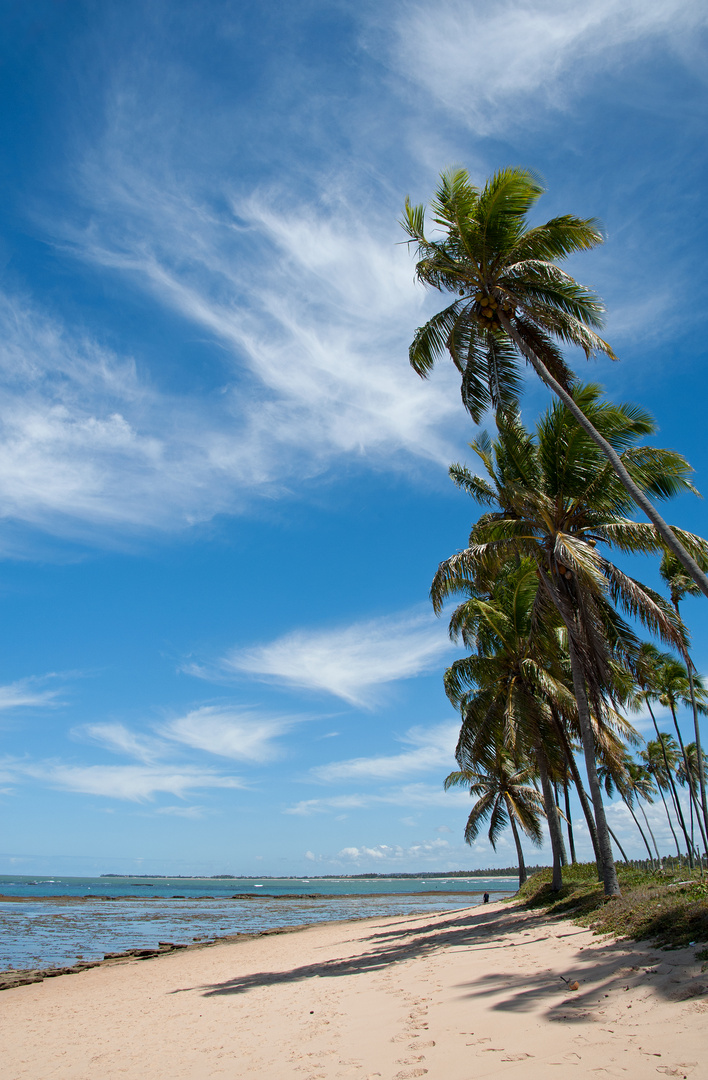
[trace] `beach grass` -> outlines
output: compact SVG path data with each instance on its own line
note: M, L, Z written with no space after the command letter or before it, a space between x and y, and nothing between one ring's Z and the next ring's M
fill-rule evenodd
M514 901L530 909L545 909L552 916L568 918L601 934L610 934L638 941L647 940L662 948L680 948L708 942L708 875L701 876L698 870L690 871L686 867L651 871L616 864L623 896L609 900L604 897L602 883L598 882L596 867L594 863L564 867L563 888L554 894L551 889L551 869L545 869L533 875L518 892Z

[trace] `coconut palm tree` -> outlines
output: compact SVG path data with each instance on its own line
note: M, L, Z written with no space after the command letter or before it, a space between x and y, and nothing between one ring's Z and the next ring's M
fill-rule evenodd
M654 834L643 806L643 800L652 805L654 795L656 790L649 772L642 764L633 761L627 763L627 774L632 793L636 799L636 803L644 819L645 825L651 838L659 868L663 869L663 863Z
M447 351L460 372L463 403L478 424L488 406L503 411L516 406L522 382L519 360L523 358L558 397L605 456L633 501L643 510L666 545L707 597L708 578L678 531L668 526L651 502L646 489L611 441L595 426L572 391L576 379L562 357L557 342L582 347L587 357L599 352L615 358L610 347L596 332L601 327L603 308L597 297L558 266L569 255L598 246L603 238L598 220L563 215L531 228L526 218L545 189L536 175L521 168L505 168L494 174L481 190L472 184L466 170L456 168L444 173L430 208L440 236L428 237L425 231L425 207L406 200L402 225L417 250L416 277L425 285L456 296L452 303L417 330L410 351L410 364L422 378L429 374L437 359Z
M689 685L689 693L693 718L695 741L697 749L698 787L699 787L705 832L708 833L708 802L704 761L704 755L701 748L701 737L694 680L695 669L687 647L683 647L681 651L686 667ZM688 575L671 553L667 551L663 556L660 567L660 573L669 590L671 601L676 611L680 616L680 603L685 595L696 595L699 590L697 585Z
M699 755L703 759L701 763L704 775L706 770L706 754L694 742L686 744L684 758L687 765L678 767L677 778L681 784L689 784L695 800L698 796L700 787L700 778ZM703 842L703 853L708 859L708 850L705 835L701 829L701 834ZM693 812L691 812L691 833L693 838ZM693 803L690 810L693 811Z
M613 660L635 650L639 642L617 613L616 604L673 644L681 637L681 625L664 598L628 576L598 550L598 544L628 552L656 551L662 546L654 527L625 518L631 500L597 449L564 406L554 404L539 421L535 438L525 430L517 414L497 414L497 441L483 435L471 445L485 466L487 477L474 476L465 467L453 466L450 471L453 480L476 500L501 509L484 513L471 531L469 547L441 564L431 590L437 611L452 587L459 590L461 580L474 578L481 568L492 578L501 564L513 557L532 559L540 585L537 617L549 618L552 609L564 624L583 747L600 848L606 894L615 896L619 891L595 761L596 747L592 716L607 716L607 700L615 697ZM685 488L688 466L679 454L633 445L652 427L650 418L634 406L615 406L601 400L598 387L576 385L572 394L632 469L641 487L662 498ZM699 539L685 534L697 548Z
M696 710L705 714L708 710L705 703L707 697L702 681L697 676L689 680L687 668L670 656L655 671L654 691L658 696L660 704L670 709L683 761L683 775L688 778L690 774L690 768L677 717L677 706L682 703L685 707L692 703ZM706 836L694 787L689 783L689 794L691 814L691 819L695 809L701 834L703 850L706 848ZM689 699L689 688L692 694Z
M649 859L653 868L654 860L652 852L644 832L634 812L633 806L636 790L629 767L634 764L630 756L626 754L623 759L614 766L603 764L598 769L598 774L608 796L612 797L616 791L620 796L631 815L649 855Z
M465 840L470 845L476 840L482 823L489 819L488 837L494 850L501 833L510 824L517 852L519 871L519 888L526 882L527 876L519 828L539 847L542 839L540 820L544 812L541 798L534 783L534 766L516 764L508 753L498 746L494 759L484 768L470 766L450 773L444 782L445 790L454 787L465 787L477 800L469 815L465 830Z
M681 855L680 847L664 795L664 791L676 792L672 787L674 773L679 760L678 748L674 739L667 733L659 732L656 740L649 741L640 756L646 769L653 779L663 804L670 830L672 834L679 859ZM687 848L690 846L687 835Z
M452 640L461 639L474 653L454 662L444 675L447 695L463 717L456 757L463 769L475 769L496 758L501 747L516 760L534 761L539 777L553 855L552 889L559 890L562 884L563 840L550 778L563 763L551 724L551 708L561 715L574 699L563 678L556 677L559 665L552 660L559 646L545 627L531 625L538 585L533 564L522 560L504 567L491 583L466 579L457 586L449 580L446 584L446 595L463 592L468 598L454 611L449 624Z

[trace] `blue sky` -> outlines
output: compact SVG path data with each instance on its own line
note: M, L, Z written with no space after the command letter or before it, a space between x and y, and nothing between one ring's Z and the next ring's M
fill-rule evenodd
M441 672L456 654L426 598L437 563L463 545L474 510L447 479L447 464L467 458L474 427L463 412L451 364L421 383L406 363L411 334L441 303L414 284L412 262L397 223L405 195L427 202L442 168L462 163L478 181L507 163L533 167L548 183L538 217L570 212L603 219L608 242L569 266L607 302L607 335L622 362L576 363L614 397L642 402L659 420L657 444L679 449L693 463L698 489L708 490L705 432L705 6L692 0L470 3L277 3L41 0L3 5L0 74L0 363L2 370L0 592L5 630L0 666L0 872L320 873L437 870L513 863L513 845L462 844L468 797L441 791L455 744L456 718L442 691ZM670 509L677 524L708 534L705 503L687 497ZM686 602L699 670L708 668L703 600ZM529 381L523 413L529 424L547 402L544 390ZM641 853L621 806L610 817L631 852ZM657 568L647 561L634 570L655 583Z

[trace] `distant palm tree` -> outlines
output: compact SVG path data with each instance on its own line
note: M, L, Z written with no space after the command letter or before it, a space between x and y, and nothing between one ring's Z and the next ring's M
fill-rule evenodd
M501 834L509 823L516 847L519 870L519 888L526 881L527 877L519 828L537 845L541 844L542 837L540 823L543 812L542 800L533 782L534 766L518 766L509 755L500 749L486 769L471 767L450 773L444 782L446 790L452 787L468 788L472 796L476 796L477 800L470 813L465 830L465 841L471 845L478 836L482 823L489 819L488 837L494 850Z
M630 770L634 763L628 754L614 766L603 763L598 769L598 774L604 785L606 793L610 798L617 791L633 819L647 850L652 867L654 860L648 841L634 812L633 805L637 791L637 784Z
M686 666L689 685L689 693L693 718L695 742L698 749L697 754L698 781L705 831L708 835L708 801L706 781L706 770L704 764L704 755L701 749L701 736L698 715L699 711L695 689L695 670L687 646L682 646L681 651ZM680 616L680 603L685 595L696 595L699 590L697 585L671 553L667 551L663 556L660 568L662 578L669 588L671 601L676 611Z
M663 804L670 830L673 837L678 856L682 855L664 794L665 790L674 793L673 777L679 758L678 746L675 741L668 733L659 732L656 740L649 741L640 756L648 772L653 778ZM687 834L685 833L687 848L690 844Z
M695 709L705 714L708 710L705 703L707 696L701 680L697 676L689 680L688 672L685 666L673 658L668 658L656 670L654 688L660 703L670 709L683 761L683 772L687 779L690 775L690 768L677 717L677 708L678 704L690 705L689 690L692 696L692 703ZM706 850L706 836L696 795L693 784L689 784L689 792L691 820L695 809L702 840L702 849Z
M598 430L572 391L576 380L557 347L558 341L582 348L587 356L601 351L614 359L610 346L596 333L602 322L603 307L596 296L561 269L558 263L576 252L593 248L604 240L598 221L565 215L531 227L526 218L545 189L537 177L527 169L507 168L495 173L481 190L471 183L468 173L460 168L443 173L430 209L440 234L433 238L425 233L425 207L406 200L402 225L417 250L416 276L421 283L456 296L454 301L417 330L410 350L410 363L419 375L426 378L439 356L447 352L460 372L463 403L478 424L489 405L500 412L516 407L522 381L518 359L527 360L541 380L559 397L576 421L601 450L633 501L645 512L665 544L707 597L708 579L683 537L666 523L651 502L631 463L623 461L614 443Z

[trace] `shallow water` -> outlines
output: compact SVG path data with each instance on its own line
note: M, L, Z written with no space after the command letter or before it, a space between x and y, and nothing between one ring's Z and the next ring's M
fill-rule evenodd
M134 948L155 948L160 941L183 943L274 928L344 919L425 913L463 908L482 901L482 891L489 891L493 900L515 892L516 879L382 879L357 880L270 880L189 881L180 878L180 898L163 896L131 898L118 897L117 879L72 879L81 882L81 892L46 893L47 880L31 887L37 900L7 887L10 878L0 881L0 892L7 896L16 893L18 900L0 902L0 969L68 966L80 959L101 959L105 953ZM85 890L88 882L111 882L111 899ZM475 881L476 887L451 892L461 882ZM137 891L133 880L131 890L133 897ZM169 878L169 889L178 882Z
M399 893L471 892L476 893L502 888L515 891L518 878L467 878L441 876L433 878L219 878L99 877L52 877L36 878L0 875L0 895L19 896L107 896L118 897L137 896L186 897L211 896L218 898L241 894L266 895L317 894L331 896L348 894L369 895Z

